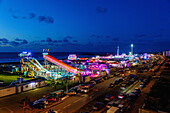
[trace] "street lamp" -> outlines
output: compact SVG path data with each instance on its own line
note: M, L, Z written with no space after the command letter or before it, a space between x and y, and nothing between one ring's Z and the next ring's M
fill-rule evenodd
M133 56L133 44L131 44L131 52Z

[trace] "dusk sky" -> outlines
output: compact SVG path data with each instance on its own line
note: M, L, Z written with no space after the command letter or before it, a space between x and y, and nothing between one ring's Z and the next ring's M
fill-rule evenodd
M170 0L0 0L0 52L20 52L25 50L29 51L40 52L44 49L49 49L54 52L115 52L118 45L120 48L120 53L124 52L128 53L130 50L130 44L133 43L134 45L134 53L143 52L156 52L166 50L170 50Z

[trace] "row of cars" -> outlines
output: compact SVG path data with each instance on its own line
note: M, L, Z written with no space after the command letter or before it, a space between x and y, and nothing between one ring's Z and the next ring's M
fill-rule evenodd
M69 89L68 92L65 93L70 96L75 95L78 93L87 93L93 90L94 89L94 85L95 85L104 81L106 78L107 77L100 77L98 78L94 79L96 80L91 80L90 82L78 85L79 86L75 86ZM107 78L108 79L108 76Z
M95 79L87 83L78 85L79 86L75 86L69 89L68 91L60 90L52 92L46 97L44 97L41 99L37 100L33 102L33 107L36 108L42 109L46 108L49 103L50 102L54 102L58 100L59 99L60 99L65 96L68 95L70 96L75 95L78 93L87 93L93 90L94 89L94 85L95 85L104 81L105 80L110 78L114 76L108 75L110 76L100 77Z
M54 102L58 100L60 98L64 97L65 95L65 94L64 90L60 90L52 92L49 94L49 95L38 100L35 100L33 103L33 108L44 109L46 108L49 103L50 102Z
M140 84L140 87L144 88L150 81L152 77L151 76L150 74L149 76L146 77L148 78L143 79Z
M105 107L106 107L107 113L115 113L119 112L120 113L125 112L126 108L126 106L124 104L127 99L127 95L123 94L124 93L120 93L116 96L110 95L105 95L104 101L102 102L96 102L96 104L94 104L93 109L94 110L100 110ZM119 79L112 83L110 83L109 88L113 88L117 85L121 84L121 85L122 90L124 86L124 89L126 85L130 86L132 84L138 79L136 76L129 76L131 77L124 76L126 77L123 77ZM122 83L122 82L126 80L126 82Z
M102 102L96 102L92 108L94 110L98 110L96 111L100 110L105 107L107 111L107 112L113 107L115 107L118 111L119 109L119 113L121 113L125 111L126 110L126 106L124 105L123 104L124 100L125 102L126 95L125 95L121 93L119 94L118 95L114 97L113 95L105 95L104 101ZM110 112L113 113L117 113L115 112Z

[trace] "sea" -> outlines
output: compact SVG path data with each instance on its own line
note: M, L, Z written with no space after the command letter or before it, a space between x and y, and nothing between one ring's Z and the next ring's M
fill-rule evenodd
M97 55L106 55L111 53L101 52L49 52L49 55L55 58L60 60L63 59L67 59L70 53L71 54L76 54L78 58L80 58L89 57L87 58L93 57ZM20 62L21 58L20 55L19 57L20 52L0 52L0 63L9 63ZM43 60L43 57L42 52L33 52L31 53L32 57L36 58L38 60Z

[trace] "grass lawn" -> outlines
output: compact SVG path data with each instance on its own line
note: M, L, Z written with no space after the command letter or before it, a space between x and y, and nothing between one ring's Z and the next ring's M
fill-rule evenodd
M12 81L16 81L18 77L19 79L20 75L12 75L4 74L0 74L0 81L4 81L3 85L1 86L6 86L11 84ZM25 80L28 80L32 78L27 78L21 77Z

